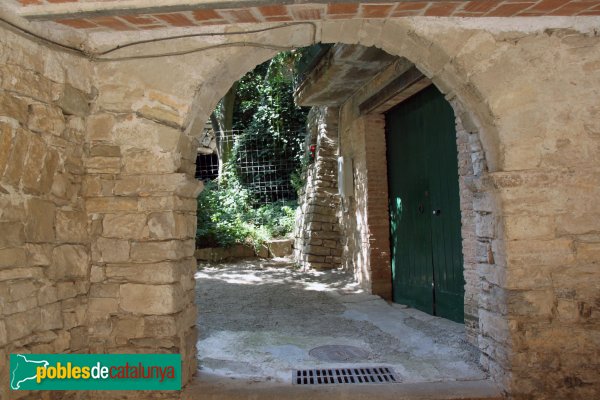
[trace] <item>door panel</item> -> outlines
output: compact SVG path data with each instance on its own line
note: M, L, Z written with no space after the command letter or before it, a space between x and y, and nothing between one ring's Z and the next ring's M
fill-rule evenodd
M419 104L408 104L387 121L387 125L391 128L390 132L396 133L401 131L406 134L388 134L388 159L394 164L393 168L388 168L389 191L392 201L390 205L392 218L391 222L392 236L396 238L392 242L392 261L394 301L417 308L429 313L433 313L433 300L432 293L433 275L431 255L431 235L429 227L430 223L427 169L427 155L424 136L419 134L423 129L424 122L415 111ZM401 210L397 205L401 203Z
M430 142L432 157L430 157L429 178L431 189L432 217L431 221L432 243L432 254L435 283L435 301L436 315L463 322L464 316L464 288L460 204L458 184L458 175L455 124L453 110L441 94L433 96L429 103L429 114L437 117L428 119L428 126L425 132L431 137ZM434 210L437 215L433 215Z
M464 288L457 163L454 120L453 110L433 85L400 104L386 115L387 156L390 203L390 218L394 301L408 305L436 315L462 322L464 306L463 295Z

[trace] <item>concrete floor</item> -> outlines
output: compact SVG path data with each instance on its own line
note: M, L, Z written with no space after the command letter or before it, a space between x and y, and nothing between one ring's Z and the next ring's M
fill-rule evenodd
M419 311L388 303L378 297L363 293L348 274L339 271L319 272L301 272L288 260L270 261L252 260L226 264L200 265L197 275L197 301L200 309L198 350L200 365L200 376L210 376L214 378L238 378L245 382L290 384L293 369L385 365L394 368L403 383L484 381L487 377L477 364L477 350L465 341L463 325L425 314ZM367 358L352 363L320 361L308 354L310 350L321 345L352 345L368 351Z

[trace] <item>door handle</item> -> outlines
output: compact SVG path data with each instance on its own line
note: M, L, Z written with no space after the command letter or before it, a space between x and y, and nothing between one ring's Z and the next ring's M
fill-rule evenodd
M433 215L435 216L439 216L441 214L441 210L439 209L435 210L433 210Z

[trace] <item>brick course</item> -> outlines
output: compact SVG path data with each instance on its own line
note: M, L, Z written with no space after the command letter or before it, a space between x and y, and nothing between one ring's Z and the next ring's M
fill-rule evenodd
M431 1L383 2L376 4L355 2L320 4L263 5L251 7L226 8L222 5L218 8L196 8L192 6L172 12L161 11L161 7L157 6L152 16L125 10L120 10L115 0L106 0L107 5L114 2L118 13L108 9L102 17L87 16L81 17L76 11L70 16L53 17L49 15L41 19L51 20L76 29L97 30L114 30L118 31L210 25L221 25L245 23L289 21L313 21L333 19L380 19L389 17L398 18L409 16L472 17L501 17L554 15L555 16L600 15L600 9L595 1L587 0L523 0ZM50 6L67 0L22 0L21 5L25 10L33 6ZM152 18L156 23L147 23ZM68 0L74 3L78 0Z
M0 298L8 300L0 303L0 358L13 351L67 352L142 351L181 351L186 380L195 370L195 312L192 294L193 262L189 237L193 236L196 187L193 182L196 118L203 126L214 106L236 79L277 52L245 46L216 49L210 57L204 53L175 58L92 64L87 59L49 48L1 28L0 93L0 144ZM331 20L317 23L317 39L311 38L305 25L218 40L275 43L296 48L319 41L376 45L392 54L409 58L448 96L468 135L472 158L473 173L482 177L463 182L473 194L473 218L479 230L468 235L470 257L477 270L466 279L478 283L478 347L484 355L480 361L511 399L596 398L600 388L597 359L598 297L599 168L597 152L600 128L597 90L600 44L588 19L535 19L539 31L513 24L463 26L439 19ZM370 246L368 223L368 202L361 195L347 210L355 224L347 226L344 243L344 265L364 267L365 277L369 269L362 252L346 252L351 243ZM343 151L355 159L356 191L367 192L365 141L370 139L360 118L341 131ZM128 313L119 306L120 284L139 292L155 284L152 292L169 296L163 309L153 301L149 309L133 307L128 296ZM116 219L127 221L131 229L120 239L116 228L103 229ZM112 46L136 39L136 32L114 35ZM148 44L147 51L165 51L165 43ZM32 169L40 153L45 153L44 166ZM0 361L0 376L7 381L6 361ZM72 243L74 233L86 231L81 243ZM347 129L363 132L345 140ZM21 296L34 284L36 296ZM5 387L0 387L1 399L10 397ZM376 292L382 290L374 283L367 283Z

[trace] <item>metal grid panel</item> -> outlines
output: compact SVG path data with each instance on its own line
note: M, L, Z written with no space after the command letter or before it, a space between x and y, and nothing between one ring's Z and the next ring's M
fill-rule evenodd
M336 384L383 384L400 383L400 379L393 369L386 367L354 367L350 368L335 368L319 369L297 370L293 371L293 384L298 385L313 385Z
M219 167L219 162L217 154L198 154L196 162L196 171L195 178L201 180L205 182L212 180L218 177Z
M241 181L255 196L259 203L270 203L278 201L293 200L297 198L297 193L291 183L290 176L299 166L299 152L304 150L290 145L286 146L276 142L274 138L268 135L260 138L253 138L251 145L246 146L237 141L242 131L226 131L219 140L232 143L236 150L236 156L235 163L238 175ZM280 157L274 159L269 151L263 149L278 145ZM297 135L303 141L306 134L304 129L295 128Z

